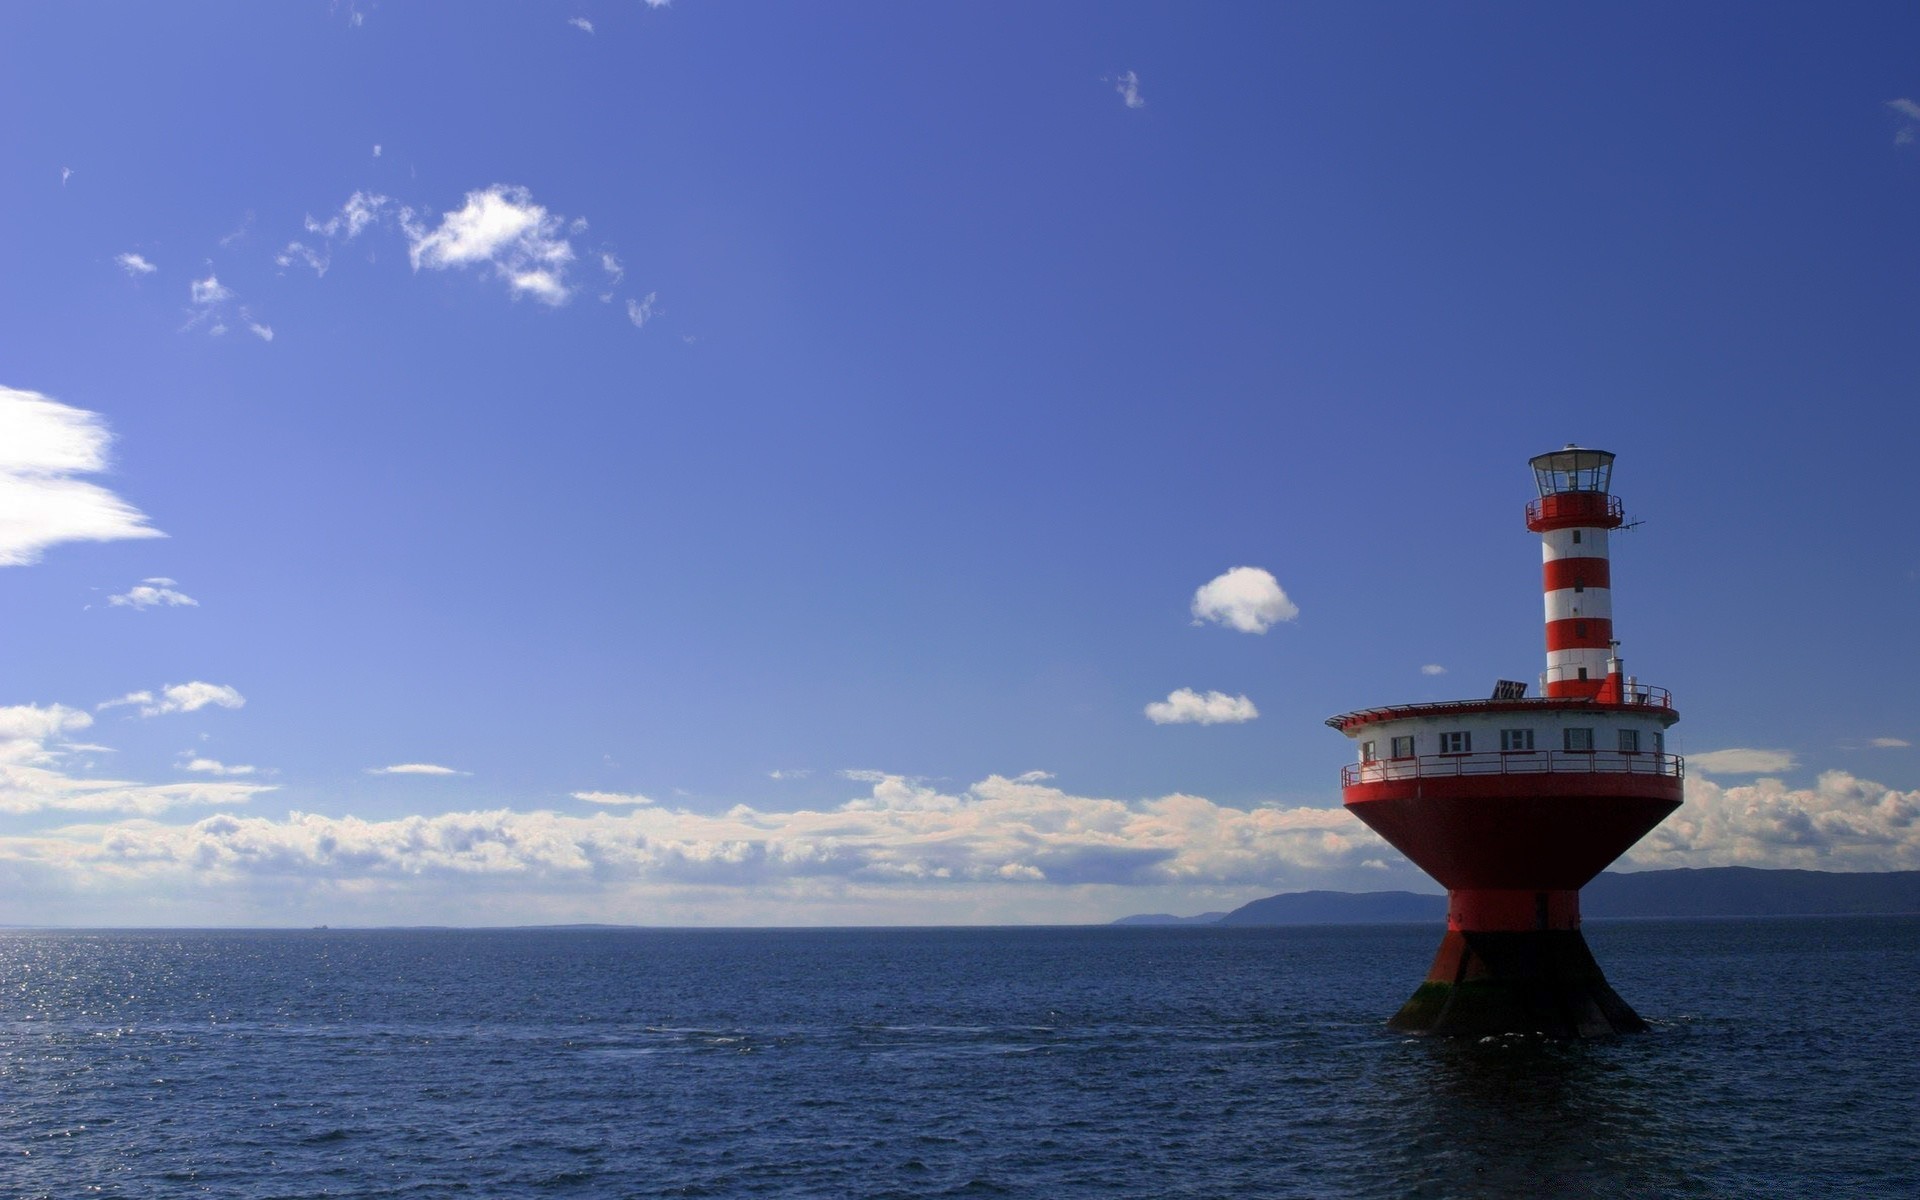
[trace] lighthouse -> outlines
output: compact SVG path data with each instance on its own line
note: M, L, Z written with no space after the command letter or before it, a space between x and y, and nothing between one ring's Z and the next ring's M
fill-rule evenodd
M1359 744L1356 760L1342 771L1344 807L1449 890L1447 929L1427 979L1388 1024L1419 1033L1475 1035L1522 1032L1585 1037L1645 1029L1645 1022L1609 987L1580 930L1579 889L1681 805L1683 762L1665 748L1666 731L1678 718L1669 693L1625 675L1613 628L1609 534L1623 524L1621 501L1610 493L1613 453L1571 445L1531 459L1538 496L1526 506L1526 524L1542 543L1546 662L1537 697L1521 682L1500 680L1489 699L1396 705L1344 713L1326 722Z

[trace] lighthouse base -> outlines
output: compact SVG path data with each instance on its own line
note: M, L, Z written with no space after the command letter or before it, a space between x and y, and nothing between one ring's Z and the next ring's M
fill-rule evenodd
M1389 1022L1389 1027L1408 1032L1446 1036L1484 1036L1511 1033L1539 1033L1550 1037L1583 1038L1647 1030L1647 1024L1611 989L1578 928L1474 932L1450 927L1444 938L1426 981Z

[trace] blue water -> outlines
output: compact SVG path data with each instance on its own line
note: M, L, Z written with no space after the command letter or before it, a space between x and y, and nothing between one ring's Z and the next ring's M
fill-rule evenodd
M0 1196L1031 1196L1035 1197L1914 1196L1920 1165L1920 918L1771 921L1590 923L1587 935L1617 989L1656 1025L1652 1034L1587 1044L1419 1041L1387 1032L1380 1023L1417 984L1439 939L1433 928L726 931L35 932L0 934Z

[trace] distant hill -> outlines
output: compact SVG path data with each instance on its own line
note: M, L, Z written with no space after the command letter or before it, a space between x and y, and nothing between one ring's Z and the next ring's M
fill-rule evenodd
M1581 910L1587 918L1802 916L1920 913L1920 871L1853 873L1725 867L1602 874L1582 891ZM1255 926L1421 922L1444 920L1445 896L1402 891L1364 892L1308 891L1282 894L1254 901L1228 913L1182 918L1161 914L1123 918L1113 924Z
M1581 893L1582 914L1593 917L1776 916L1920 913L1920 871L1852 873L1727 867L1602 874Z
M1169 914L1143 914L1124 917L1112 922L1116 925L1146 926L1207 925L1218 923L1229 914L1223 912L1215 911L1192 916L1182 917Z

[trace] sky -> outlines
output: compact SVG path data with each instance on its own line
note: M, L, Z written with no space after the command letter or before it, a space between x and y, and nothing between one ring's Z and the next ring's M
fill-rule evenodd
M1298 888L1436 888L1339 807L1339 771L1354 749L1323 718L1379 704L1477 697L1545 666L1528 457L1570 442L1612 449L1631 528L1613 541L1614 625L1630 672L1674 693L1688 802L1621 865L1920 869L1920 544L1911 479L1920 429L1920 15L1911 5L848 4L307 2L103 5L27 1L0 16L0 663L0 923L114 925L1067 923L1220 909Z

